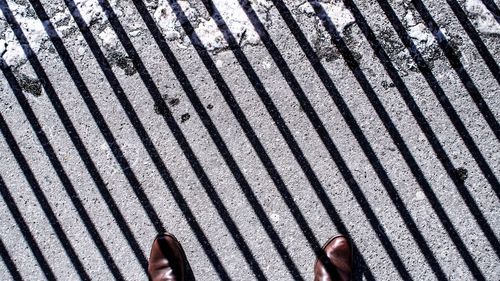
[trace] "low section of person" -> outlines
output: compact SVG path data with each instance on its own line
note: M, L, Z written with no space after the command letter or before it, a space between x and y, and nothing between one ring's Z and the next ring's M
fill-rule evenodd
M353 262L353 253L352 246L348 238L342 235L338 235L333 237L326 243L320 256L316 261L314 268L314 281L345 281L352 280Z
M149 279L153 281L190 281L195 279L183 249L181 245L175 237L171 234L160 234L155 239L152 246L149 260L148 271ZM348 238L342 235L339 235L332 238L326 243L321 254L316 261L314 268L314 281L344 281L351 280L352 276L353 262L353 256L352 246Z
M148 269L149 280L156 281L183 281L194 280L187 258L181 245L175 237L171 234L159 234L155 239L152 246L150 254Z

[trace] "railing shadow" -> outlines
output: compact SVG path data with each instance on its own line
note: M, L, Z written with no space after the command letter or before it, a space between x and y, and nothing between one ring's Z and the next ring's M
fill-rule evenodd
M5 120L0 115L0 130L11 151L23 173L40 205L44 213L62 246L65 252L80 278L83 280L91 280L72 244L62 228L61 224L56 215L50 206L49 202L28 163L21 151ZM47 274L55 280L55 276L41 253L35 241L15 204L2 179L0 188L5 201L13 215L20 215L19 220L16 220L19 226L23 225L25 237L29 239L27 242L36 247L32 248L38 261L43 268L49 270ZM4 64L1 60L0 63Z
M187 156L187 157L201 181L214 205L215 206L250 266L256 275L260 279L264 278L260 267L255 260L250 250L241 236L235 224L232 220L222 202L216 193L212 185L181 132L180 129L171 116L164 102L160 95L156 85L152 84L152 80L137 54L129 57L134 58L134 63L147 87L159 107L159 111L164 113L167 123L174 133L177 139ZM67 1L66 3L86 40L100 65L129 118L145 145L152 158L156 160L156 164L165 181L172 186L173 181L170 177L165 167L147 134L139 119L125 95L112 71L110 66L98 46L81 17L73 1ZM228 279L227 274L218 261L214 265L218 270L219 275L223 279ZM178 202L183 197L176 190ZM130 55L130 51L136 53L134 49L125 48ZM187 206L187 203L180 201L179 206ZM113 23L113 18L110 16L110 22ZM209 250L209 256L215 257L214 253L211 256ZM40 11L40 6L35 8ZM170 115L167 119L165 115Z
M327 90L333 98L335 103L343 117L384 187L402 219L432 269L438 278L444 278L445 274L440 266L422 234L420 232L408 209L404 206L403 202L395 187L360 127L332 81L313 50L308 44L295 21L290 20L291 16L288 11L283 9L285 5L281 3L276 3L278 11L282 14L285 21L296 37L299 44L303 49L324 85ZM295 77L277 48L255 12L248 3L242 1L242 6L264 44L272 56L296 97L299 101L306 114L332 157L335 159L339 153L335 146L324 125L315 111ZM364 200L362 193L357 195Z
M76 84L79 89L91 112L99 114L93 116L100 127L101 131L109 143L116 143L103 119L93 101L84 83L69 56L60 38L58 37L43 8L39 2L34 1L32 4L40 19L43 21L49 35L57 50ZM145 145L149 152L154 151L156 154L152 157L167 185L170 186L175 199L181 209L203 248L218 271L219 276L224 280L230 280L225 270L222 266L206 237L197 222L187 204L183 198L154 147ZM164 230L159 219L143 193L139 194L135 193L142 203L147 203L150 207L148 211L155 213L147 213L153 217L152 221L155 225L158 232L163 232ZM115 158L121 159L122 170L129 170L121 151L117 151L117 147L111 148L115 154ZM128 178L133 186L140 187L134 174L128 174ZM105 61L107 63L104 69L106 75L112 74L110 65ZM111 81L112 86L118 84L115 76ZM146 138L149 144L152 144L146 133L142 139ZM113 88L123 95L123 90L120 88ZM84 36L89 34L88 29L84 27ZM78 23L82 23L82 19L78 17L76 19ZM93 40L94 46L99 50L95 40ZM135 114L134 111L126 110L130 114ZM134 249L140 251L138 244ZM147 261L143 263L147 268ZM136 115L135 121L139 120ZM142 131L145 131L141 124ZM72 14L76 11L72 9ZM131 109L130 103L128 104ZM123 98L124 96L118 96Z
M52 269L48 263L37 243L33 235L16 204L11 194L2 177L0 175L0 192L2 196L4 202L9 210L19 229L35 258L43 273L48 280L55 280L55 276ZM5 124L3 118L0 114L0 126L3 128ZM16 278L14 280L22 280ZM35 189L36 193L39 190Z
M277 186L282 196L289 206L293 203L292 213L296 219L300 220L299 224L307 238L313 241L315 253L318 253L321 249L306 221L295 204L285 185L257 137L231 94L229 89L219 74L215 74L219 78L217 83L223 93L225 98L231 100L228 103L232 111L237 115L245 133L256 150L259 156L270 173L271 177ZM197 112L231 171L239 183L247 197L254 197L254 195L247 195L251 190L248 183L244 178L234 159L230 154L228 149L210 118L184 74L177 76L181 82L189 99ZM170 66L174 68L174 73L183 73L174 56L165 42L166 41L147 11L143 3L138 1L134 2L142 17L159 46ZM289 270L296 280L301 278L293 263L290 265L288 255L284 250L278 236L271 233L270 229L274 232L272 225L267 218L263 210L259 210L258 215L259 219L263 225ZM115 31L122 42L126 41L124 45L125 49L129 49L129 41L126 36L125 32L117 28ZM217 71L213 63L209 57L203 55L202 60L207 64L207 57L210 62L209 72L213 75ZM109 3L105 3L105 9L112 13ZM182 11L176 11L177 14Z
M227 29L226 25L214 6L204 1L203 2L209 12L221 29L231 49L242 66L257 92L263 101L285 139L291 148L302 167L308 176L319 195L320 198L327 198L324 190L317 190L322 188L314 173L310 167L301 151L287 127L270 98L265 89L261 86L262 84L244 55L239 48L239 45ZM172 2L172 8L178 17L179 22L181 22L186 33L190 38L209 71L219 87L228 104L232 109L240 124L244 129L246 121L241 119L241 115L232 103L234 99L230 93L228 93L224 82L203 46L199 44L200 40L187 20L179 6ZM370 220L374 219L376 225L378 221L368 207L363 210L368 214ZM364 195L357 193L357 198L360 202L364 202L360 205L366 206ZM347 166L340 164L340 169L344 171L348 171ZM328 210L334 210L330 203L325 203ZM394 250L389 250L393 259L397 254ZM387 247L392 248L388 243L388 239L382 241ZM260 147L251 141L258 152ZM353 181L352 175L347 175L346 177ZM285 77L293 76L290 72ZM259 155L262 161L265 156ZM295 209L289 204L290 210ZM250 140L252 136L247 133ZM375 229L380 230L377 226ZM346 228L342 226L338 228ZM408 273L404 276L408 277ZM318 127L316 122L315 127Z
M0 255L11 276L13 280L23 280L16 265L12 259L2 240L0 238ZM2 181L0 178L0 182ZM1 182L0 185L1 187Z
M458 235L452 225L438 201L420 169L409 152L403 140L395 128L380 102L376 96L368 82L358 67L358 64L354 57L347 47L331 22L324 22L329 19L322 9L322 7L315 2L311 1L316 12L323 21L325 27L332 37L332 41L340 51L344 59L360 84L363 88L373 106L396 144L402 153L403 156L414 174L417 181L423 189L434 208L448 232L452 237L456 245L458 245L462 254L462 249L466 249L462 241L458 239ZM466 202L473 213L487 235L491 234L488 223L481 224L485 221L481 213L477 214L477 206L470 196L465 195L459 184L458 188ZM296 24L289 27L295 35L302 38L303 46L307 46L311 49L305 38ZM470 266L477 274L480 270L475 270L477 267L473 260L471 259L469 254L463 254ZM489 237L494 246L497 241L494 235ZM284 11L282 15L289 15ZM289 17L291 22L294 19L290 16ZM454 174L453 179L457 178ZM326 75L328 73L322 71ZM308 53L306 49L303 50ZM317 59L315 62L319 62Z
M416 121L423 132L445 170L454 183L458 191L492 246L498 257L500 245L494 233L479 208L472 195L467 189L463 180L458 175L457 170L433 131L430 125L414 100L404 82L398 73L387 54L357 7L352 2L348 2L347 6L353 14L359 27L374 51L379 60L384 67ZM395 143L400 147L400 151L405 151L402 156L409 155L409 150L403 146L404 144L402 137L398 134L391 134ZM493 187L498 186L498 182L493 174L484 176L492 178L490 181ZM418 166L411 158L407 158L407 162L409 166ZM378 106L382 106L377 97L373 95L373 103ZM396 128L392 124L389 128Z
M138 0L133 0L136 7L214 142L289 271L295 279L301 279L299 272L222 138L144 4ZM257 278L265 279L264 274L230 216L174 118L107 0L99 0L111 24L165 120L207 193ZM442 270L399 196L373 149L303 34L284 4L278 0L274 0L275 5L304 51L359 143L430 266L438 278L445 276ZM401 276L408 281L411 277L373 212L360 188L311 104L257 16L248 3L241 5L296 96L352 191ZM64 0L123 108L170 191L221 278L225 280L229 278L186 203L119 83L110 66L72 0ZM444 226L474 276L479 279L484 279L412 155L348 48L327 16L322 16L323 22L348 65L363 89ZM393 65L359 11L353 12L357 22L363 21L363 32L391 77L459 192L498 256L500 249L498 241L472 196L456 176L454 167ZM129 165L58 35L39 1L30 0L40 20L44 22L47 33L63 61L106 141L157 231L163 231L162 223L146 196L140 188L140 184ZM205 48L199 44L193 44L233 113L315 253L321 255L321 248L312 231L293 199L277 170ZM222 19L214 17L235 55L298 162L339 231L347 233L347 228L341 220L314 172L251 65ZM41 65L28 45L24 50L81 157L123 232L140 263L144 268L147 262L125 221L119 211L61 103ZM64 186L98 248L115 276L122 273L112 270L114 263L78 198L71 197L76 193L47 139L29 105L16 96L41 143ZM433 90L499 199L499 188L497 180L461 121L452 119L458 117L432 73L416 48L412 48L412 55ZM200 42L193 28L175 1L169 1L192 43ZM415 47L405 30L395 28L407 48ZM487 106L481 112L497 137L496 120L486 119L491 112ZM466 87L471 95L478 94L474 100L481 105L482 98L473 84ZM211 16L219 14L211 1L203 0ZM360 262L368 279L374 279L361 254ZM9 68L2 68L4 75L13 77L8 83L17 83ZM19 28L16 34L20 43L28 43ZM26 164L25 175L31 171L21 153L17 161ZM463 69L461 78L465 86L470 78ZM350 0L345 2L352 11L358 8ZM322 8L312 3L317 13L326 15ZM44 259L40 251L41 259L35 254L38 262L42 264ZM3 11L6 6L5 0L0 0ZM36 180L31 173L31 182Z
M451 160L437 138L430 125L414 100L404 82L398 73L387 54L357 7L349 2L348 7L356 19L356 22L360 28L373 49L375 54L386 70L391 79L420 127L448 175L452 181L479 225L492 245L495 251L499 256L500 246L498 240L483 215L470 192L466 188L464 183L457 174L458 169L455 168ZM484 176L494 178L489 182L494 186L498 186L498 182L493 174ZM403 143L401 137L395 135L393 139L396 144ZM406 161L411 166L416 165L410 158ZM401 147L400 151L408 151L407 148ZM380 104L377 98L375 103ZM406 155L410 152L405 152L402 154Z
M368 142L360 130L346 105L342 101L343 105L339 107L347 122L350 126L357 138L360 144L390 196L397 208L410 231L416 240L424 255L428 259L431 266L438 276L444 276L443 272L419 231L410 215L404 206L401 207L401 200L395 189ZM267 45L268 49L273 57L278 57L274 59L279 66L282 65L283 77L293 77L293 75L286 65L286 64L270 39L269 36L253 11L248 5L242 5L248 16L261 36L261 40ZM303 92L294 78L290 83L292 89L300 89L298 93L299 99L304 100L307 106L302 105L303 108L311 108L312 112L313 110L304 96ZM321 133L323 141L327 147L331 146L331 142L326 131ZM337 92L333 83L325 83L326 88ZM290 28L300 30L297 25ZM313 125L318 128L317 120ZM305 50L305 52L312 51L309 53L315 53L311 50ZM316 61L320 65L319 60ZM324 74L328 76L325 71ZM320 119L312 117L315 119Z
M142 252L138 243L110 193L103 179L88 152L88 151L70 119L49 79L37 57L31 48L27 39L20 28L7 5L2 5L2 12L6 15L13 30L37 76L43 86L67 133L78 152L80 157L85 165L101 195L108 207L125 238L145 272L147 271L147 260ZM73 67L68 69L71 77L80 77L79 83L75 83L84 97L84 101L88 101L89 93L69 55L65 50L58 49L58 51L63 51L61 57L65 64ZM153 217L152 221L159 230L163 229L157 217L154 217L156 213L153 209L151 216ZM148 206L151 206L148 199L143 196L140 201L146 211L148 210ZM115 153L120 152L115 149L116 142L114 139L106 138L107 142L115 145L111 145L111 150ZM52 29L48 34L51 40L58 40L57 33ZM15 78L10 71L5 73L11 73L10 81L15 83ZM136 184L136 190L143 191L139 189L140 185ZM5 4L5 0L0 0L0 3ZM22 93L15 96L22 97ZM11 86L15 87L16 83Z
M390 5L386 0L377 0L382 9L402 42L409 52L418 69L435 95L438 101L442 107L467 148L490 184L497 198L500 200L500 184L488 164L482 155L478 147L462 121L434 75L431 69L414 43L403 25ZM344 2L351 7L355 6L349 2ZM498 139L498 131L496 134Z
M428 28L435 38L443 52L460 79L466 89L490 127L497 139L500 140L500 126L498 122L485 101L461 62L459 57L444 35L426 7L421 0L412 0L412 2L422 18L424 23ZM484 43L476 30L461 7L456 0L446 0L458 20L468 35L478 51L480 55L499 85L500 85L500 68ZM387 0L377 0L384 3Z
M247 181L207 113L193 88L174 55L170 53L168 59L169 64L187 95L191 101L195 109L199 114L204 125L213 139L218 149L241 189L260 221L291 275L297 280L301 280L300 274L296 266L284 246L281 240ZM130 40L107 1L100 1L101 6L103 7L114 30L129 56L138 70L149 91L165 118L172 119L171 114L167 107L161 108L165 103L159 94L158 91ZM189 145L175 123L175 125L169 125L195 172L201 181L207 191L207 194L216 194L211 183ZM265 278L259 266L253 258L251 253L243 243L243 239L237 238L237 243L245 247L240 247L245 258L252 268L256 277L259 279ZM212 202L223 207L220 213L223 220L229 215L218 198L213 197ZM231 227L231 232L239 234L235 225ZM166 51L170 49L166 44L161 51ZM235 224L228 221L228 225Z
M466 249L462 241L458 239L458 235L454 229L431 188L420 169L411 155L402 138L396 129L366 78L359 68L357 62L345 43L339 35L330 19L328 17L322 7L316 1L310 1L318 16L322 20L325 27L332 37L333 42L339 50L347 64L362 87L381 120L401 152L415 177L427 196L448 232L456 244L461 250ZM284 4L280 1L274 1L277 7L287 24L311 62L316 71L325 84L327 89L331 89L333 85L326 72L318 59L308 42ZM451 177L456 184L464 200L487 236L495 249L498 242L491 229L482 215L474 201L468 192L464 188L463 183L458 184L456 174ZM469 259L470 255L465 254L466 258L471 268L480 273L472 259ZM345 112L344 106L339 107L340 112ZM361 147L365 148L370 147L362 144L364 141L360 142ZM330 95L334 98L339 99L338 94ZM377 48L375 52L384 51L380 48ZM360 135L353 131L354 135L358 138ZM412 109L418 109L414 103ZM339 100L336 104L343 103ZM378 168L374 168L379 174ZM352 5L347 7L352 9ZM372 154L368 151L367 155Z
M117 279L123 279L123 276L112 257L102 238L96 228L85 208L80 198L48 139L37 118L31 108L29 104L13 74L7 69L3 69L4 74L9 81L12 90L16 98L27 118L40 143L60 180L67 194L74 206L87 231L96 245L100 253L113 275Z
M496 21L500 24L500 10L496 3L492 0L481 0L482 2L486 7L493 15Z

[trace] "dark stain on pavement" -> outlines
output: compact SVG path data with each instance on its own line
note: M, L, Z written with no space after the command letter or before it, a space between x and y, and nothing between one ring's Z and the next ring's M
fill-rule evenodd
M110 58L111 63L117 66L123 70L127 76L130 76L136 73L137 71L134 66L132 60L124 54L118 52L115 52L111 53Z
M180 102L181 101L177 98L172 98L168 100L169 105L174 106L178 105Z
M466 180L468 176L468 172L465 168L461 167L458 168L454 170L454 175L458 181L459 180L462 183Z
M181 123L183 123L190 119L190 114L188 113L186 113L182 115L181 118Z
M21 74L19 79L19 83L23 91L30 93L37 97L41 96L42 92L42 86L39 80L35 78L33 78L23 74Z

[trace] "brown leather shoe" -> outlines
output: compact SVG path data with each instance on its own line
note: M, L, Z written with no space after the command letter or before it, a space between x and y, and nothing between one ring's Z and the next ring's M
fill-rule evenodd
M353 268L352 263L353 258L352 257L353 253L351 244L347 237L340 235L332 238L327 242L323 248L324 254L317 259L314 267L315 281L346 281L351 280Z
M191 276L191 271L184 252L180 244L172 234L159 234L154 241L151 249L148 268L149 279L153 281L176 281L193 280L188 276Z

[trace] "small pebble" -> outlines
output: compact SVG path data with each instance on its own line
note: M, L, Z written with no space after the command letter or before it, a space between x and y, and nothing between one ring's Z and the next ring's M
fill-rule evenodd
M421 191L417 191L415 195L415 199L418 201L420 201L425 199L425 194Z

